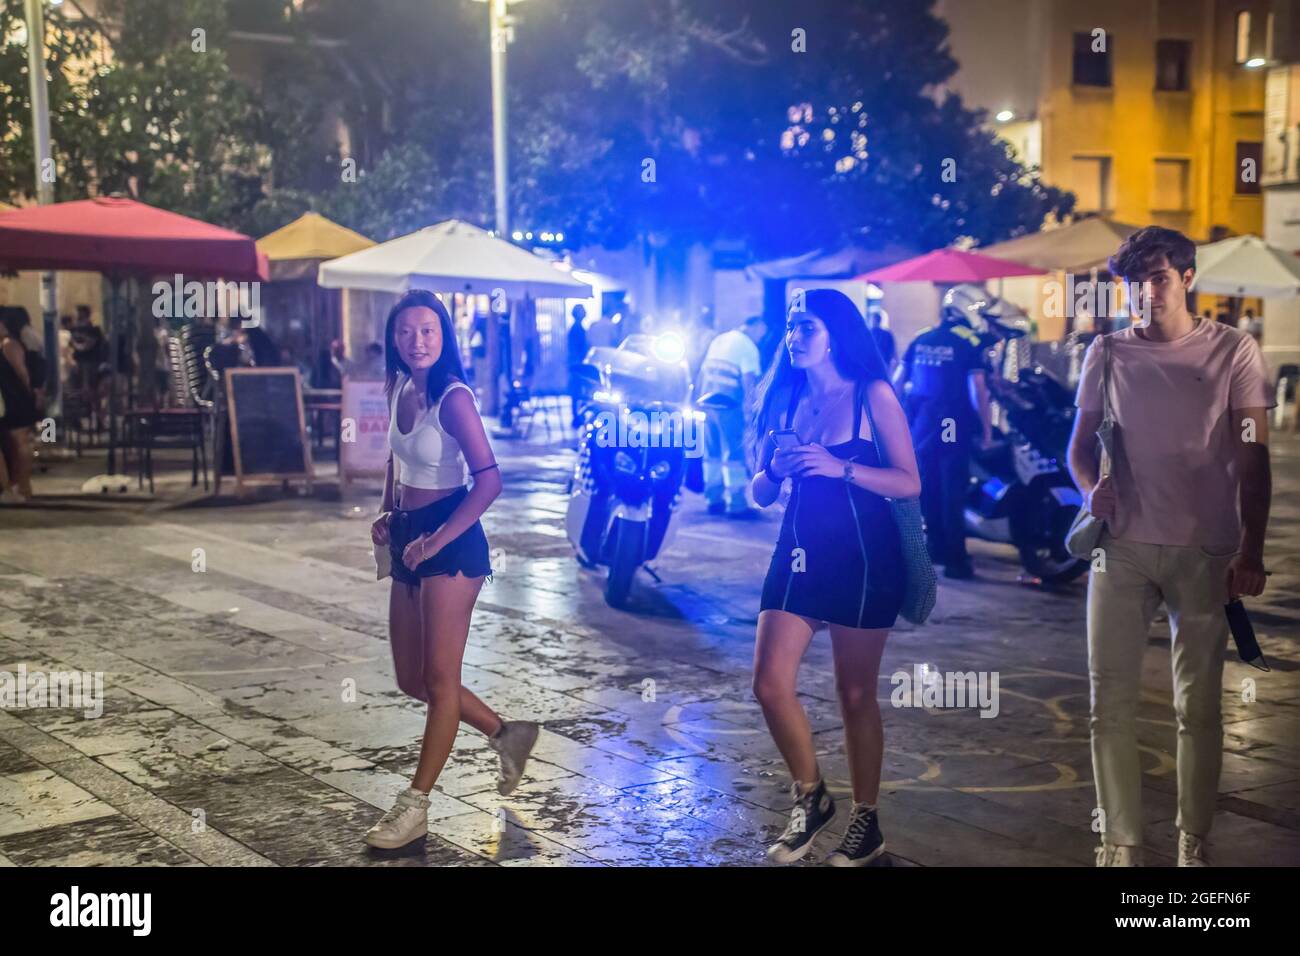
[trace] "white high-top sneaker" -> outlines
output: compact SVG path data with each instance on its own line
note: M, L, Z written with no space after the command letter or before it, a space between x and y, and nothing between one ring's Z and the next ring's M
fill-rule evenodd
M1182 867L1208 867L1209 865L1206 855L1204 841L1195 835L1179 830L1178 859L1177 866Z
M1141 867L1143 863L1142 847L1118 846L1103 843L1096 851L1096 867Z
M500 794L507 795L513 791L520 781L529 756L537 740L539 733L539 726L533 721L504 721L496 736L488 738L488 746L498 754L500 759L500 767L497 780L497 789Z
M397 796L394 806L373 826L365 834L365 842L372 847L387 849L399 848L426 836L428 831L428 819L427 814L430 803L428 796L414 788L409 788Z

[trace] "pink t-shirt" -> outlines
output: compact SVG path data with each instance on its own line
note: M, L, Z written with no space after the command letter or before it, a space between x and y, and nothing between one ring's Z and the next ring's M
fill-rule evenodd
M1261 349L1252 337L1221 323L1201 319L1192 331L1171 343L1141 339L1132 327L1108 336L1111 347L1111 401L1116 424L1116 461L1111 465L1117 500L1114 519L1107 524L1114 537L1142 543L1202 547L1222 554L1239 544L1240 530L1236 452L1242 437L1230 414L1231 410L1276 405ZM1101 411L1102 347L1098 337L1086 352L1075 404L1083 410Z

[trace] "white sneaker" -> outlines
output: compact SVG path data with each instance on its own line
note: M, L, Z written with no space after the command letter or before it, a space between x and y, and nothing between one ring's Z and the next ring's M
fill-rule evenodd
M1202 839L1192 834L1179 830L1178 859L1177 866L1182 867L1209 867L1204 843Z
M513 791L520 781L529 756L538 738L539 726L533 721L505 721L497 735L488 739L488 746L499 754L500 766L497 781L497 789L500 794L507 795Z
M373 826L366 833L364 839L369 846L384 849L395 849L406 845L427 835L428 829L427 813L430 803L428 796L412 787L397 795L395 805Z
M1096 867L1141 867L1143 863L1141 847L1112 845L1104 844L1096 849Z

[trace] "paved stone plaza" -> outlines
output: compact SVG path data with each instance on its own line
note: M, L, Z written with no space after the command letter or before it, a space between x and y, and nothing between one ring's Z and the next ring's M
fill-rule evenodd
M676 544L635 585L633 614L604 606L599 575L578 568L563 534L564 482L571 454L559 447L500 442L507 490L485 519L499 574L483 589L466 658L464 682L506 716L536 719L545 727L525 781L509 799L494 792L494 756L480 735L465 729L434 794L429 840L407 851L375 854L360 839L414 770L424 709L395 688L386 640L387 583L375 583L367 528L378 503L374 486L308 498L271 494L252 504L175 504L160 485L158 501L48 498L33 507L0 509L0 671L103 671L103 715L31 706L0 710L0 863L16 865L752 865L785 822L787 778L749 689L755 608L780 514L743 524L705 517L701 498L688 495ZM1094 844L1082 582L1050 594L1019 584L1011 549L975 543L979 581L941 584L938 610L925 628L900 625L889 641L879 689L887 732L881 820L893 865L1091 865ZM1272 673L1254 672L1228 652L1225 686L1226 751L1211 859L1222 865L1300 865L1300 441L1291 435L1275 444L1269 592L1251 605ZM1160 622L1149 635L1141 719L1149 864L1170 865L1175 841L1174 728L1168 626ZM919 666L999 674L998 716L982 719L976 709L890 708L891 674ZM823 632L809 651L800 685L829 784L841 803L836 833L848 818L848 783L827 638ZM1257 700L1242 700L1246 678L1255 678ZM836 843L823 834L811 864ZM207 570L193 570L199 548Z

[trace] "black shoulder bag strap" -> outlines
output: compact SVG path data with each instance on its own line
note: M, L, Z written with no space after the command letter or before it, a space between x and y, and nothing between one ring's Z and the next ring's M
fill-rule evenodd
M871 441L879 462L879 467L884 468L889 467L884 447L872 415L868 382L868 386L861 389L861 406L865 410L872 435Z
M796 383L792 385L790 398L785 418L785 428L789 429L791 426L793 414L796 408L799 395L799 385Z

